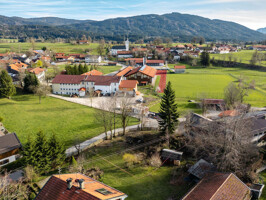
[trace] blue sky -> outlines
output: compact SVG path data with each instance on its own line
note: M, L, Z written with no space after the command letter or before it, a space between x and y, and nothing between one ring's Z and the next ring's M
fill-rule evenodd
M266 27L266 0L98 0L25 0L27 1L19 0L0 0L0 15L11 16L16 16L29 18L34 17L44 17L51 16L75 19L82 19L101 20L110 18L131 16L145 14L163 14L172 12L176 12L199 15L205 17L213 19L220 19L228 21L233 21L241 24L253 29L264 27Z

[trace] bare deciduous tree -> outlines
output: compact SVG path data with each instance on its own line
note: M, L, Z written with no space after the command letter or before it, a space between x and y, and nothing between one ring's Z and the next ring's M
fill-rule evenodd
M23 180L22 179L18 181L14 181L9 178L9 174L7 173L6 172L4 176L0 178L0 199L7 200L27 199L28 199L28 194L29 192L25 184L23 184Z
M248 89L244 87L244 85L243 83L239 83L238 87L235 83L232 82L225 88L224 93L224 99L228 108L231 109L235 108L236 107L243 102L245 96L248 96Z
M130 118L131 107L130 106L130 98L129 98L126 96L125 95L119 103L121 114L121 123L123 130L123 135L125 135L126 129L127 126Z
M42 97L46 97L48 93L49 94L51 92L51 88L49 86L45 85L39 85L33 88L33 90L34 94L39 97L39 102L41 105L41 99Z
M194 156L198 159L202 158L210 162L215 164L220 171L229 172L235 172L238 176L247 180L251 180L255 178L253 171L253 164L259 160L259 152L257 147L252 141L253 135L251 131L253 121L249 118L245 118L243 113L238 116L234 118L230 117L224 118L220 120L209 122L202 123L200 127L196 127L186 124L187 135L188 143L187 147L192 152Z

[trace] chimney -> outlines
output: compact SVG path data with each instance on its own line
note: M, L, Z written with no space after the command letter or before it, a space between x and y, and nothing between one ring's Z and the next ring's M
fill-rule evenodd
M69 178L65 181L67 181L67 189L70 190L72 186L72 178Z
M84 183L84 179L80 179L78 180L79 184L79 188L81 189L84 189L85 187Z

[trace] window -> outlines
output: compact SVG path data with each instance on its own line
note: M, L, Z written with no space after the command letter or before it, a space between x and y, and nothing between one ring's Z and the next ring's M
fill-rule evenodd
M96 190L94 190L104 195L112 194L113 193L104 188L99 189Z

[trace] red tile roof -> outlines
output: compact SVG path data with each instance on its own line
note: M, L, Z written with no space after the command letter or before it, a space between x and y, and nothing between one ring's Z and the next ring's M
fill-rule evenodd
M120 83L119 88L135 88L137 86L138 82L137 80L122 80Z
M27 69L28 71L37 75L43 72L44 70L45 72L45 69L38 67L36 68L29 68Z
M120 71L115 75L119 76L123 76L127 74L127 73L133 69L133 67L129 66Z
M232 200L246 200L251 199L250 194L250 189L239 179L233 174L231 173L219 173L215 173L207 174L185 197L181 200L227 200L225 199Z
M120 76L101 76L89 75L91 76L85 75L58 75L53 79L52 83L54 84L58 84L62 83L67 84L79 84L83 81L88 82L94 82L95 85L109 85L112 83L119 83L121 78Z
M77 174L70 174L56 175L52 176L44 186L35 199L38 200L70 200L68 199L75 200L99 200L114 199L118 199L121 197L125 197L127 196L123 193L113 188L93 179L79 173L75 173ZM74 181L78 179L83 179L84 181L84 189L80 189L78 183ZM66 180L69 178L73 179L72 184L73 182L73 185L70 190L68 189L67 188L67 184ZM95 191L99 189L105 189L109 191L110 193L106 195L103 194L97 191Z
M82 80L84 80L86 76L80 75L57 75L53 80L52 82L53 84L58 83L58 84L62 83L67 84L80 84Z
M103 75L103 73L97 70L91 70L91 71L81 74L84 75L97 75L98 76Z
M222 117L231 116L235 116L239 113L235 110L227 110L222 112L217 116Z
M186 66L174 66L175 69L186 69Z
M130 51L118 51L117 54L120 55L129 55L133 53Z
M148 76L153 77L156 75L157 70L154 68L146 65L143 69L143 67L139 67L135 68L129 72L129 73L125 75L127 77L131 75L139 72Z
M158 63L164 63L164 61L162 60L146 60L147 65L148 64L153 63L151 64Z

